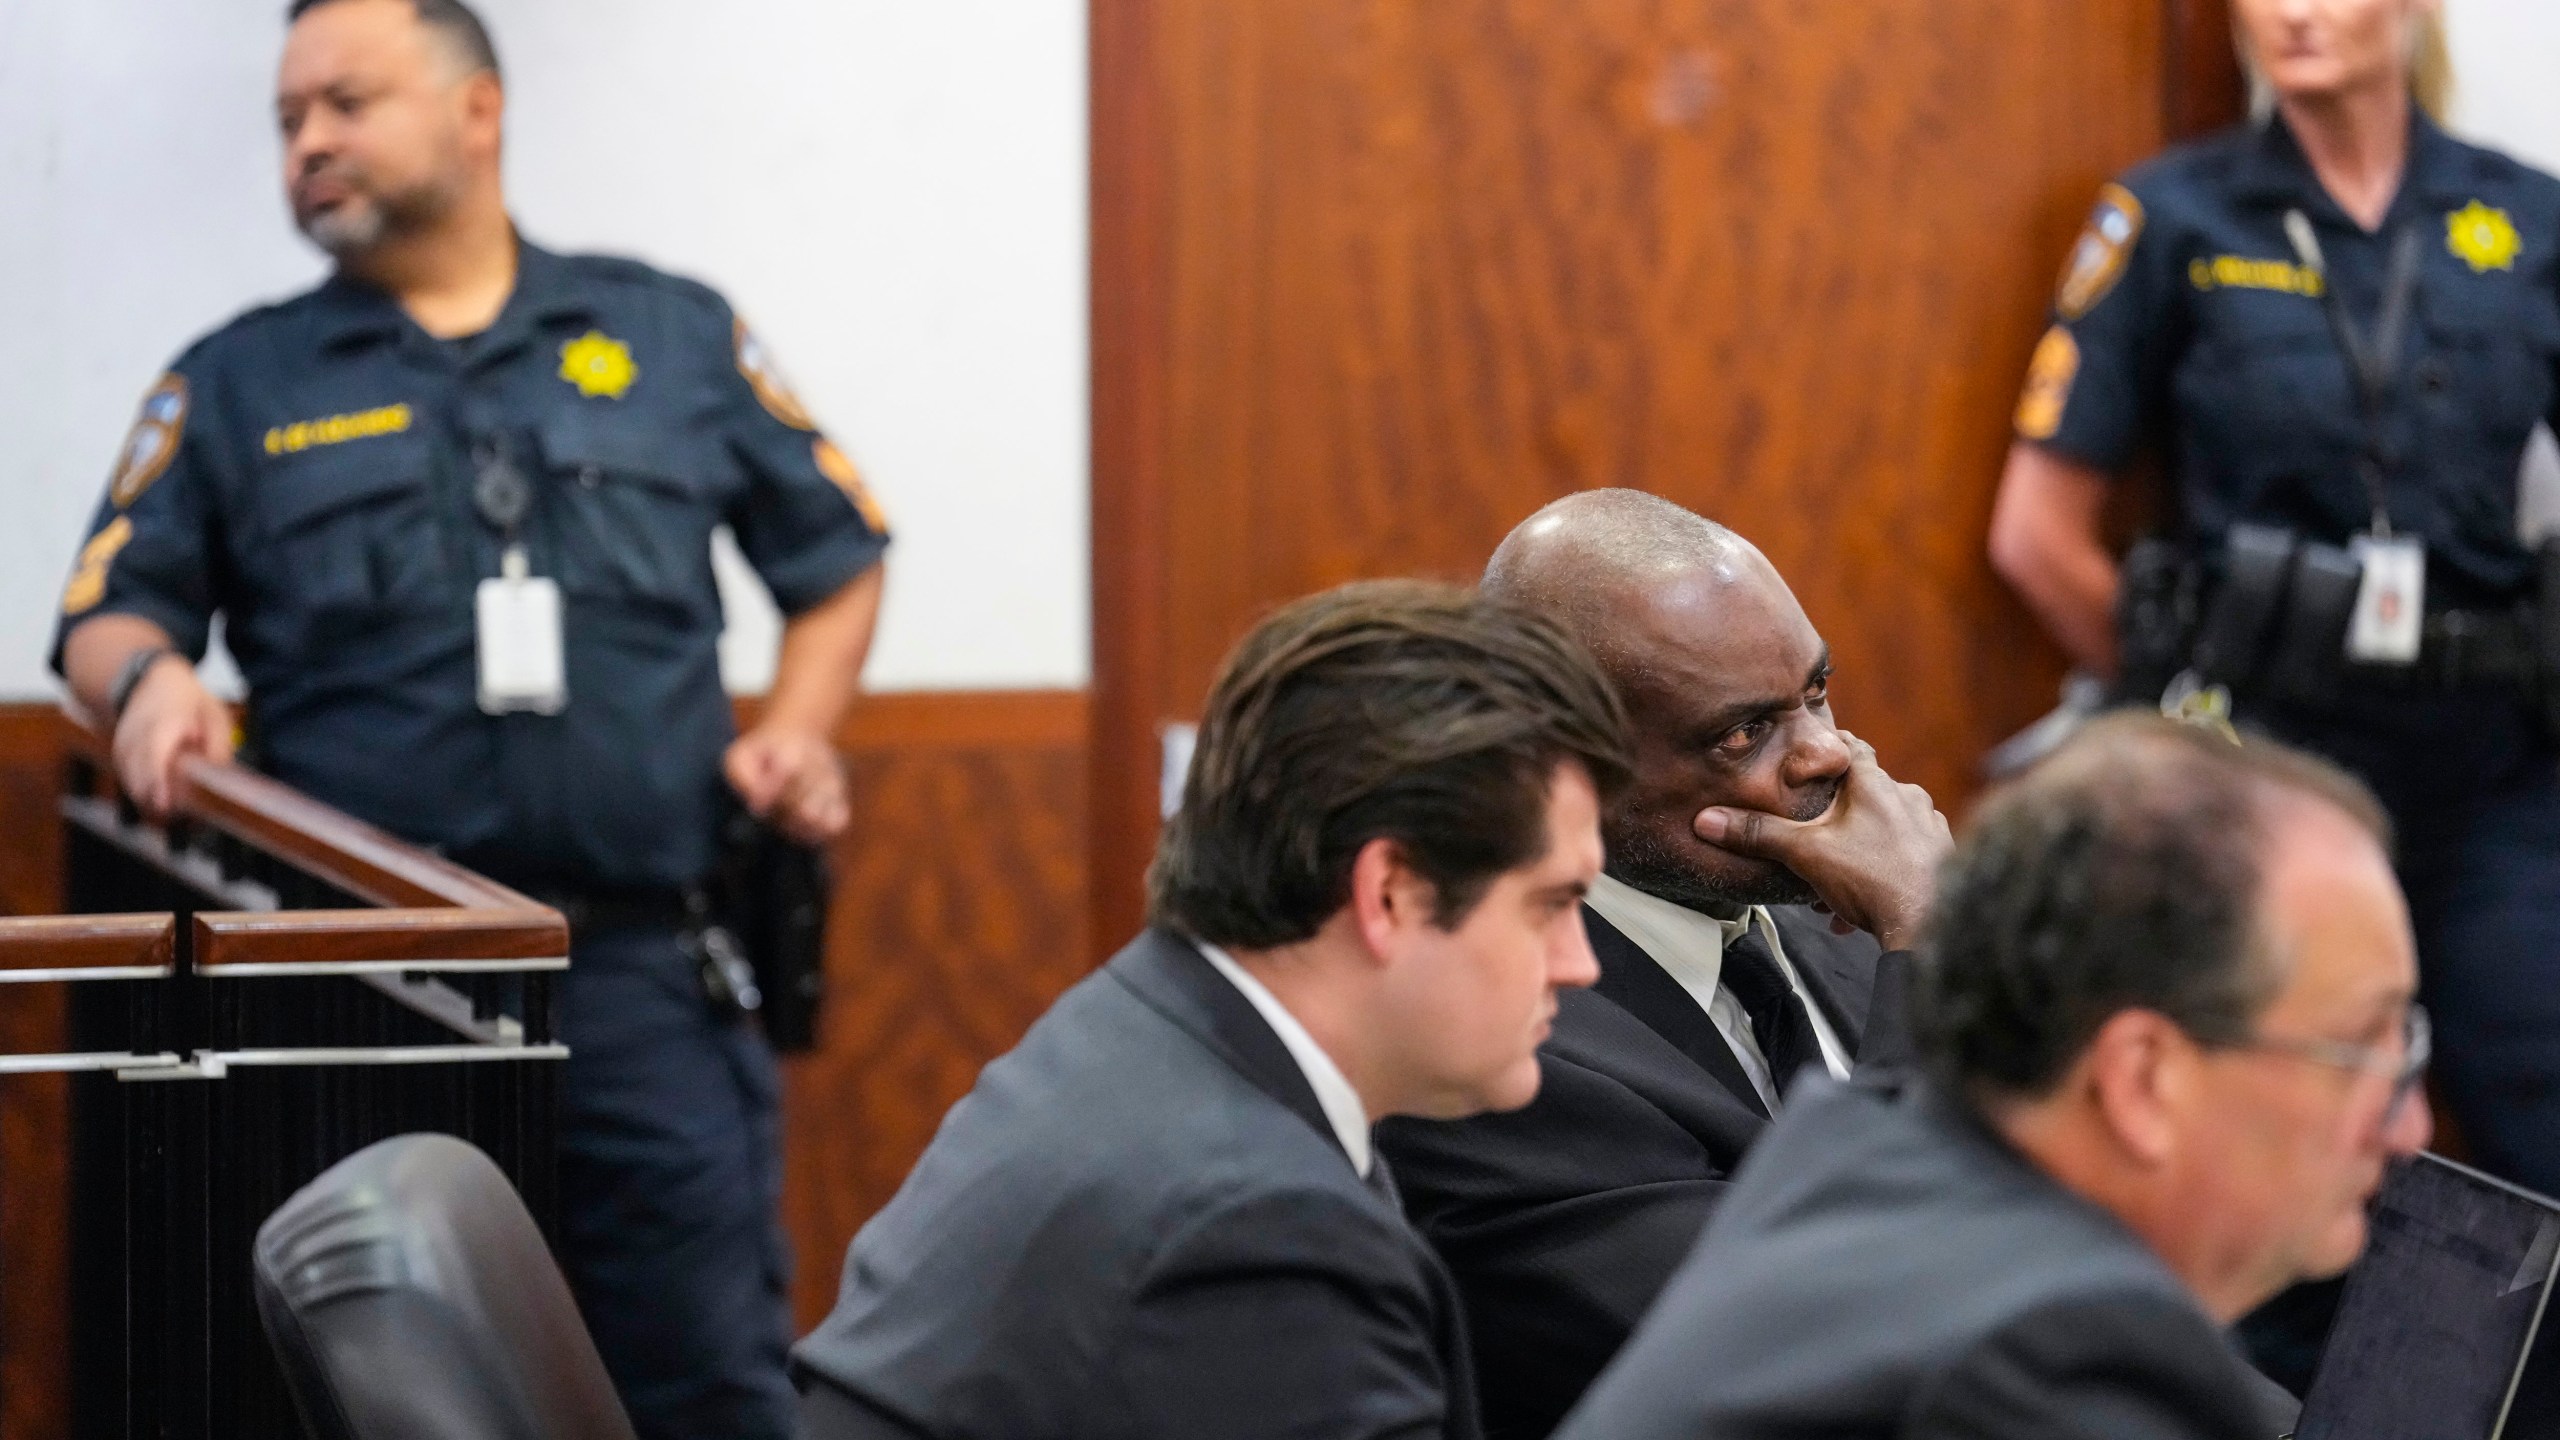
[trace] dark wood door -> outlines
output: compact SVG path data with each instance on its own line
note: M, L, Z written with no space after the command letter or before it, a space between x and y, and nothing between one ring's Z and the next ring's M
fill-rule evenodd
M2098 184L2180 128L2229 113L2227 34L2215 3L2174 0L1094 0L1095 940L1108 948L1135 925L1155 829L1160 727L1192 716L1220 657L1257 615L1290 596L1359 576L1415 573L1468 579L1511 526L1549 498L1614 483L1654 490L1733 525L1768 551L1836 649L1842 722L1876 742L1890 768L1959 803L1984 748L2052 703L2060 660L1986 566L1982 538L2016 388L2060 259Z

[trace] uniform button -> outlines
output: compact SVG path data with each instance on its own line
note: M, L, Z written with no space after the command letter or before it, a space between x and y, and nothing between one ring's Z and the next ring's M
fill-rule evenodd
M2421 389L2429 394L2440 393L2448 387L2450 380L2448 368L2440 358L2428 357L2420 361L2416 369L2416 379Z
M600 485L602 476L599 469L592 465L581 467L578 476L579 485L588 489L595 489Z

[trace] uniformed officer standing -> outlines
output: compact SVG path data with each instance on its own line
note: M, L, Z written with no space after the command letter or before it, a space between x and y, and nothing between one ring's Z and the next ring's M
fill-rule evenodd
M2371 782L2393 813L2440 1045L2437 1074L2462 1130L2489 1169L2560 1193L2560 771L2551 734L2550 586L2517 531L2518 467L2530 433L2560 395L2560 181L2447 136L2426 112L2447 88L2435 0L2236 0L2244 51L2270 104L2261 120L2164 155L2107 187L2065 270L2051 327L2035 352L1993 521L1991 555L2067 649L2092 670L2116 669L2118 585L2127 585L2125 642L2138 650L2192 621L2169 660L2191 709L2235 702L2238 717L2337 758ZM2169 569L2120 573L2099 538L2105 486L2147 444L2162 453L2176 494L2178 559Z
M516 236L500 191L503 90L485 30L457 0L302 0L292 5L277 100L293 214L338 268L316 291L247 313L189 348L146 398L66 590L54 661L81 702L114 720L118 775L146 810L167 808L179 757L228 755L231 722L194 673L216 613L249 685L247 732L257 764L308 793L564 906L576 935L558 1012L565 1042L561 1254L596 1340L643 1436L785 1436L791 1427L774 1062L754 1028L715 1006L686 947L686 894L713 865L724 780L748 806L810 841L840 832L849 812L830 733L853 695L879 601L886 528L848 459L813 427L752 335L716 293L630 261L549 254ZM708 542L725 521L790 618L765 718L735 739L715 653L721 623Z

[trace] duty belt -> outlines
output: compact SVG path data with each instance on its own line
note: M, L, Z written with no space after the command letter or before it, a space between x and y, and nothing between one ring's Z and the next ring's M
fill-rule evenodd
M2244 524L2232 526L2218 555L2202 558L2162 540L2145 541L2127 556L2117 618L2123 667L2118 703L2151 703L2169 693L2218 689L2244 703L2325 704L2352 690L2401 691L2500 688L2541 706L2556 738L2560 738L2560 540L2546 541L2536 554L2537 578L2532 593L2502 607L2431 606L2422 618L2418 657L2406 665L2349 660L2344 642L2361 572L2355 556L2343 547L2307 542L2284 530Z
M2348 664L2345 672L2350 684L2371 683L2387 689L2454 689L2496 686L2526 688L2536 685L2540 666L2535 613L2530 607L2520 606L2504 611L2448 609L2429 613L2424 620L2420 654L2410 665Z

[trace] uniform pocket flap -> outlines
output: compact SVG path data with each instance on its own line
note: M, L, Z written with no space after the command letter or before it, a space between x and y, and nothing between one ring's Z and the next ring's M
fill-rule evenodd
M537 436L545 466L555 471L570 472L590 481L607 478L630 481L688 498L694 497L712 468L699 441L623 424L600 424L586 416L575 412L545 420Z
M387 438L350 444L292 458L274 468L265 485L262 506L269 527L275 534L300 529L355 508L367 506L389 497L422 492L428 483L425 446L404 438Z

